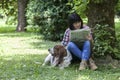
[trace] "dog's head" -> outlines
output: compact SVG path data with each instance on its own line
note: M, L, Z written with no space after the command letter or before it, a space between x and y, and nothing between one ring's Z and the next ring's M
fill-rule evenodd
M62 62L64 57L67 56L67 52L65 48L63 47L65 46L60 45L56 45L52 48L51 48L47 50L51 53L49 54L52 54L52 56L55 56L53 57L58 58L58 63L61 63Z

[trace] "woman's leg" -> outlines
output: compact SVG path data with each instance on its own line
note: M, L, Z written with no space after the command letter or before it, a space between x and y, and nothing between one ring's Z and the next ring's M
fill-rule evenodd
M82 60L87 60L85 61L89 60L90 54L91 54L90 41L85 41L83 45L82 56Z
M81 60L82 56L82 52L76 44L72 42L69 42L67 48L70 52Z
M79 48L75 43L71 42L68 43L68 47L67 47L70 52L72 52L72 54L76 56L80 59L81 59L80 67L79 70L82 70L86 68L87 66L87 60L89 59L90 53L90 41L85 41L83 45L83 50L80 50Z
M87 65L87 62L89 59L91 51L89 50L91 49L90 46L90 41L85 41L83 45L82 55L82 59L80 65L79 70L83 70L86 69Z
M82 70L85 68L83 64L87 64L84 62L89 60L89 63L91 70L96 70L97 68L97 67L94 61L91 57L91 45L90 41L85 41L83 48L82 55L82 59L81 64L79 69Z
M83 45L83 50L80 50L78 46L74 43L73 42L69 42L67 47L69 51L73 53L73 55L77 56L78 58L84 60L88 60L90 56L90 52L91 54L90 49L90 41L85 41Z

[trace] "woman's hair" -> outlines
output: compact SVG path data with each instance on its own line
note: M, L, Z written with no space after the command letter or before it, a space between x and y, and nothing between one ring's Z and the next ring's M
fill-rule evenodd
M81 22L81 27L79 28L83 28L83 21L80 16L76 13L73 13L69 15L68 18L68 25L71 30L74 30L75 29L73 25L73 23L77 22Z

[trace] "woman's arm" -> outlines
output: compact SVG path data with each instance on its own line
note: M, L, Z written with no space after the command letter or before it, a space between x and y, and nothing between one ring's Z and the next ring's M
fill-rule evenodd
M65 31L63 39L61 43L63 46L67 46L67 45L69 41L70 29L69 28Z

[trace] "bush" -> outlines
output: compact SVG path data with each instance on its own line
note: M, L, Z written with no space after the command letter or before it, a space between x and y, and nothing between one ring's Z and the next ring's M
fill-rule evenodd
M0 0L3 2L0 2L0 9L1 7L0 13L2 18L6 19L5 23L6 21L6 24L12 25L16 25L17 23L17 14L18 10L17 6L18 8L17 1L18 0Z
M27 14L28 18L28 23L32 23L32 25L37 25L40 27L36 29L39 29L40 33L44 35L44 39L47 39L55 41L57 40L61 40L63 36L64 32L67 27L67 20L66 20L69 13L70 7L66 5L68 1L66 0L37 0L33 1L31 0L28 6L28 10Z
M102 26L100 25L96 25L95 27L94 34L94 38L95 36L94 41L94 45L93 49L95 57L96 56L100 56L98 57L103 56L110 55L115 58L116 58L120 57L120 55L118 56L119 51L118 46L119 46L117 40L116 42L112 42L115 41L114 38L113 36L112 38L111 29L111 28L106 25ZM111 46L111 43L114 43L114 46Z

